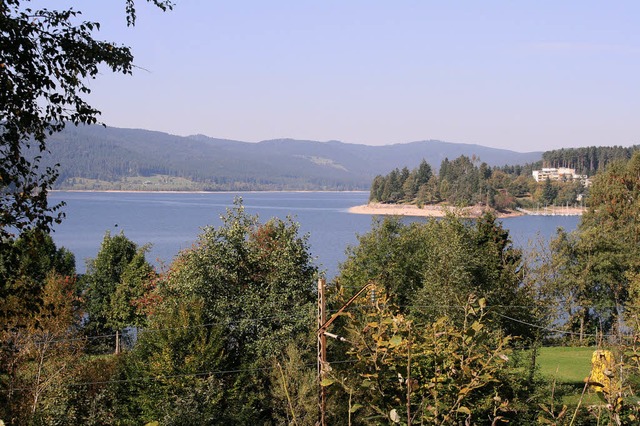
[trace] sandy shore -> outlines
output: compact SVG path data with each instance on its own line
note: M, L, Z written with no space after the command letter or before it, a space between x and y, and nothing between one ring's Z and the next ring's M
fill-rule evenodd
M581 216L587 209L584 207L569 207L553 206L549 207L534 209L517 209L521 212L527 215L533 215L556 216Z
M415 205L387 204L372 203L367 205L356 206L349 209L350 213L360 214L379 215L413 216L420 217L445 217L449 212L464 217L474 218L479 217L486 211L486 207L478 206L474 206L463 208L455 208L450 206L436 205L426 205L421 208ZM498 212L494 212L498 218L502 218L520 216L526 213L516 211Z
M412 216L419 217L444 217L448 213L453 213L462 217L475 218L480 217L488 208L481 206L474 206L463 208L458 208L442 205L428 205L421 208L415 205L391 204L369 203L371 204L352 207L349 210L350 213L360 214L379 215ZM515 211L497 212L492 210L495 215L499 218L504 218L528 215L581 215L585 209L575 208L555 207L557 208L548 208L538 211L530 211L522 209Z

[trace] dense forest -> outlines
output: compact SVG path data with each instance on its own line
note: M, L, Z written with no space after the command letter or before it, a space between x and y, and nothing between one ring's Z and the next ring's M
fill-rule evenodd
M531 172L540 166L540 162L521 166L489 167L486 163L482 163L475 157L461 156L452 161L445 158L442 162L437 176L425 160L418 167L412 170L406 168L393 170L386 176L377 176L371 184L370 202L391 203L409 203L421 206L431 204L446 203L453 206L463 207L479 204L489 206L500 211L509 210L518 207L531 207L535 205L577 205L588 190L580 179L575 181L537 182L533 179Z
M147 248L121 234L106 234L96 257L89 262L86 274L76 275L73 254L56 246L48 234L32 229L0 241L0 419L7 424L269 424L314 425L322 414L326 424L571 425L635 424L640 412L635 395L640 389L640 339L640 226L637 221L640 193L640 152L629 160L615 163L594 177L590 207L574 233L559 232L550 245L524 253L512 245L509 234L490 213L473 222L455 216L408 224L394 218L378 221L349 250L336 278L326 286L327 310L332 317L326 359L318 378L316 353L318 277L306 238L294 221L274 219L263 221L247 213L239 199L218 227L205 228L194 246L181 252L171 264L157 271L146 259ZM542 374L538 366L549 345L568 351L595 344L594 368L586 381L561 386L551 373ZM416 182L428 182L434 177L424 163L415 171ZM326 396L326 409L319 412L318 391Z
M579 148L568 148L544 152L542 157L543 167L549 167L554 168L565 167L575 169L577 173L592 176L606 168L609 163L619 160L626 160L630 159L634 152L640 149L640 145L634 145L629 147L615 146L610 147L604 146L595 146Z

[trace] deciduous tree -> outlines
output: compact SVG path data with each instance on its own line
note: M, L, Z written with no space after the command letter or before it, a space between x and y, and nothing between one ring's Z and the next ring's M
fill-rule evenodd
M269 372L273 359L280 360L287 346L293 343L304 349L303 353L310 354L314 343L310 332L313 327L317 270L310 253L306 237L298 234L298 225L291 220L272 219L261 224L257 217L248 215L238 199L236 206L223 216L221 227L206 227L193 249L183 251L174 261L158 288L165 299L178 301L185 297L201 301L203 306L202 323L219 325L224 337L224 367L238 371L226 385L227 394L221 402L225 416L220 423L239 424L271 422L275 416L274 408L269 399L274 383ZM308 362L314 362L310 355Z
M134 349L125 355L123 374L128 380L115 386L118 401L116 408L120 420L134 423L154 421L169 425L222 423L224 408L223 398L228 395L233 382L233 375L219 373L227 369L224 351L226 337L220 325L207 323L203 300L183 296L179 299L167 300L159 306L151 316L147 328L140 331L140 337Z
M424 320L435 319L445 314L455 319L467 294L474 293L487 299L487 303L501 306L500 311L505 315L518 317L524 320L523 311L512 306L528 305L530 296L522 285L523 263L520 251L512 246L508 233L490 214L476 220L476 226L452 215L441 220L432 219L425 223L413 223L406 225L397 219L388 218L380 222L375 222L370 232L359 237L359 244L349 249L346 261L341 265L338 283L358 288L370 281L379 282L404 311ZM523 335L527 331L518 327L511 321L497 319L496 323L512 334Z
M40 168L40 156L47 150L46 137L60 131L69 123L77 125L96 123L99 111L88 103L86 97L91 91L89 84L104 68L130 75L133 67L133 57L130 48L94 38L100 27L98 22L81 21L81 12L73 9L61 10L31 9L29 0L0 0L0 237L4 238L18 232L35 228L48 230L52 223L60 221L63 215L60 210L61 205L49 206L46 195L59 174L55 167ZM135 0L126 0L125 4L129 25L135 22ZM147 0L164 10L172 7L171 0Z
M559 250L556 254L558 261L567 264L576 264L562 278L565 283L573 283L578 279L581 288L588 292L588 305L582 307L584 314L593 317L600 327L610 331L612 327L620 332L623 328L624 306L629 300L629 286L640 271L640 223L637 219L640 214L640 153L636 152L630 160L611 164L606 171L595 176L590 192L589 209L583 216L574 236L571 250Z
M99 335L110 334L128 326L142 325L143 315L136 309L135 301L144 295L146 281L152 279L154 272L152 266L146 261L145 256L148 246L139 247L122 233L113 236L107 231L96 258L88 262L87 273L82 277L83 287L83 296L85 303L87 315L85 329L88 334Z
M13 424L67 423L73 418L72 409L69 405L63 390L75 375L75 369L82 354L84 343L79 334L79 328L81 313L76 293L75 277L64 277L54 271L49 273L44 281L41 298L42 302L36 312L28 318L23 327L2 331L0 335L4 350L9 345L14 351L3 351L1 380L2 384L0 418L8 420Z
M411 320L401 313L382 292L373 308L366 299L360 305L365 315L348 315L345 335L348 342L347 354L353 363L345 367L336 366L324 383L332 388L342 386L348 395L349 412L354 424L427 424L442 425L465 424L503 424L518 418L523 421L526 413L520 412L517 416L515 407L525 408L528 403L522 396L514 394L511 380L505 379L514 373L510 364L509 338L493 331L487 325L488 319L484 300L471 297L462 305L463 321L459 323L445 316L426 323ZM527 380L520 376L519 381Z
M24 233L15 240L7 239L0 241L0 329L15 327L22 327L30 316L40 308L45 279L52 272L71 277L75 274L75 260L73 254L64 248L57 248L50 236L40 231L35 230Z

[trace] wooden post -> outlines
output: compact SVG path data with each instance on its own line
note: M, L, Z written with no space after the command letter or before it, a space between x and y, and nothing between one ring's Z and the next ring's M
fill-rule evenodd
M326 393L325 389L322 385L322 381L326 374L328 366L326 351L326 333L327 327L333 323L345 309L349 306L366 290L370 287L374 287L374 283L370 282L365 285L344 304L337 312L333 314L329 320L326 319L326 315L325 306L326 302L325 297L325 289L326 283L325 279L319 279L318 284L318 313L317 350L317 357L318 363L317 367L318 373L319 399L319 404L320 418L317 425L326 426L325 414L326 412Z
M326 391L322 383L325 375L326 357L326 336L323 332L317 334L317 366L319 393L319 410L320 416L318 425L322 426L326 426L325 416L326 408ZM319 329L326 323L326 313L325 306L326 302L325 297L325 292L326 282L324 278L320 278L318 281L318 324L317 328Z
M115 353L117 356L120 352L120 347L119 330L116 330L115 339Z
M406 380L407 384L407 403L406 407L407 411L407 426L411 426L411 393L412 389L411 374L411 325L409 324L408 340L407 344L408 344L407 376Z

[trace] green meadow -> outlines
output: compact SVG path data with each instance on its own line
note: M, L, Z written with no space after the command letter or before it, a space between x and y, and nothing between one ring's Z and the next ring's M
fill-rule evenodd
M579 401L585 385L585 379L589 376L591 368L591 359L593 352L597 349L594 347L544 347L539 350L537 358L537 363L541 374L547 379L551 381L555 380L556 394L560 396L556 403L571 406L575 406ZM581 404L588 405L601 404L602 400L588 388Z
M560 384L579 385L582 387L584 383L584 379L588 377L591 369L591 358L595 347L544 347L540 349L537 360L540 372L544 377L553 380Z

